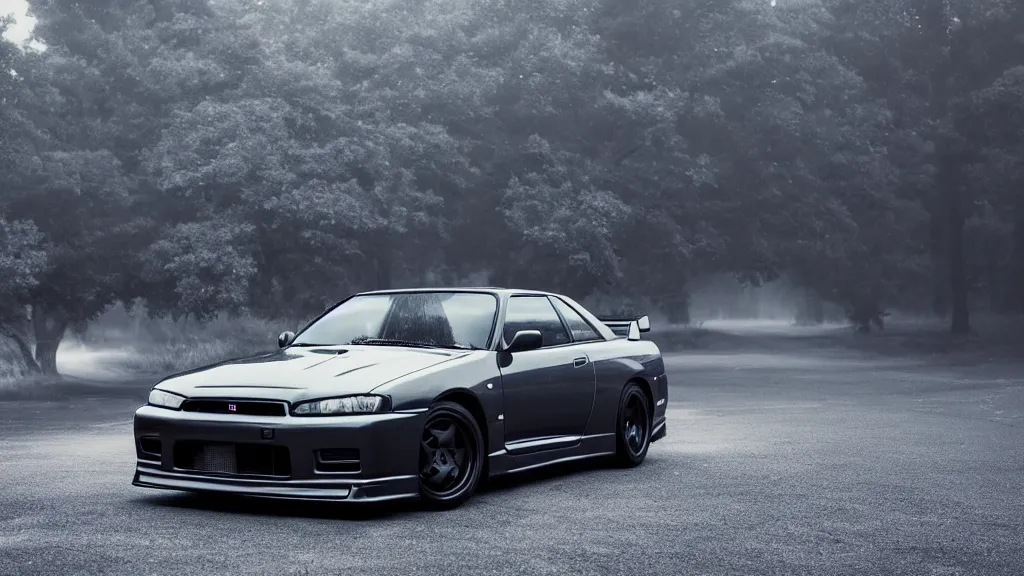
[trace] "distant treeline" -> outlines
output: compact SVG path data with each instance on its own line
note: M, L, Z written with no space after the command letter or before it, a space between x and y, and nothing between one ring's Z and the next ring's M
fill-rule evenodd
M29 0L37 49L0 43L0 324L31 365L53 371L56 347L67 330L82 327L115 302L144 301L152 314L204 318L224 312L300 317L356 289L465 282L482 269L487 283L556 289L580 298L600 294L643 299L674 320L687 319L688 287L706 275L726 273L755 284L782 276L862 323L888 307L932 310L950 318L953 332L969 331L968 302L981 298L993 312L1024 311L1024 1L1002 0Z

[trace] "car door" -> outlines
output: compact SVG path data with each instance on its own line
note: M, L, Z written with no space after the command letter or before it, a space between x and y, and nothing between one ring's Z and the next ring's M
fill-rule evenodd
M505 443L508 453L524 453L568 446L577 443L587 427L593 405L596 387L595 369L583 350L574 344L569 331L546 295L522 295L509 297L502 334L505 343L509 342L518 330L539 330L544 338L542 348L514 353L500 365L503 388Z

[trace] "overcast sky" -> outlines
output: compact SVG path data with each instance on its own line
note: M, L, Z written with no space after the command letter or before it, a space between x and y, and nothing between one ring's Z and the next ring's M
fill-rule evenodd
M5 37L15 43L21 45L30 33L34 20L26 16L26 12L28 5L26 0L0 0L0 15L4 15L13 14L17 21L6 32Z

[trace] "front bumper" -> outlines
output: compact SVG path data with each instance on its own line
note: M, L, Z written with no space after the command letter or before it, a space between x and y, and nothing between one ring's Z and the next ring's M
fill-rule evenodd
M419 493L418 470L420 435L425 414L419 412L330 417L255 416L184 412L144 405L135 413L134 428L137 463L133 486L188 491L226 492L243 495L292 499L369 502L417 497ZM287 450L286 462L278 462L277 472L258 473L216 472L197 469L183 460L183 450L197 442L228 445L245 445L253 449L273 449L279 458ZM358 451L357 463L344 471L325 471L317 456L318 450ZM159 454L154 454L154 440L159 441Z

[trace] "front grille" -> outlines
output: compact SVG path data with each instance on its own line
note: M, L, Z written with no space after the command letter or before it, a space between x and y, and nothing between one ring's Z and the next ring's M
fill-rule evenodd
M358 449L343 449L335 448L333 449L323 449L316 451L315 467L317 472L332 473L358 473L360 470L360 455Z
M181 409L186 412L192 412L265 416L285 416L287 411L284 402L243 400L221 400L191 399L184 402Z
M174 467L180 469L208 473L231 475L290 477L291 471L289 451L286 447L257 444L232 444L210 443L198 441L177 441L174 448Z

